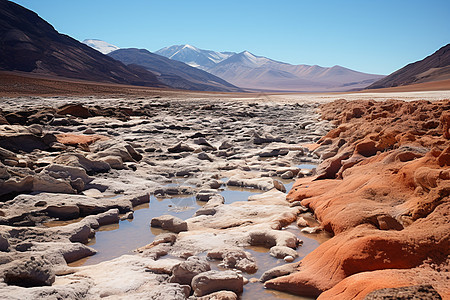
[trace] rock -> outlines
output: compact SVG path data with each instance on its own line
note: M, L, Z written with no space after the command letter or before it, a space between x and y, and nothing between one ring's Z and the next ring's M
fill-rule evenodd
M235 272L230 270L231 271L210 271L202 273L196 276L192 280L192 287L194 291L194 296L198 297L206 295L215 292L224 290L231 291L237 294L242 293L243 289L243 279L240 275Z
M99 160L104 162L106 163L113 169L121 170L126 168L121 157L119 156L115 156L110 155L103 157L99 158Z
M213 197L220 196L216 190L200 190L196 195L196 200L201 201L208 201Z
M0 180L6 180L10 178L10 173L9 175L7 167L0 162Z
M261 275L260 280L261 282L265 282L271 279L283 276L288 275L295 272L297 268L296 269L296 264L284 264L286 265L279 266L266 271Z
M265 151L258 153L259 157L270 157L283 156L288 154L289 152L289 150L287 149L274 149L266 151Z
M178 259L164 258L166 259L161 259L154 261L155 260L150 261L150 263L146 265L146 268L152 272L158 274L164 274L171 275L172 273L172 269L176 266L183 262L184 261L182 261Z
M46 258L51 264L55 266L59 264L58 257L62 257L66 263L70 263L89 256L93 255L97 253L97 251L91 248L80 243L54 242L31 242L30 247L25 251L34 251L44 253ZM16 250L18 247L16 245Z
M346 152L340 153L333 157L329 158L325 160L317 167L316 172L317 175L316 180L323 179L332 179L336 178L336 175L340 169L342 165L342 161L347 160L352 154L350 151Z
M373 291L364 298L364 300L373 300L396 299L401 300L418 299L441 300L442 298L436 290L430 285L418 285L416 286L411 286L395 288L387 288Z
M9 123L5 117L3 112L0 108L0 125L9 125Z
M78 147L82 149L86 149L88 150L87 146L88 146L99 140L105 140L109 139L108 137L101 135L86 135L82 134L66 133L60 133L55 135L56 137L57 142L69 146L74 146Z
M299 241L295 235L291 233L286 231L270 230L256 230L258 231L253 231L249 233L249 244L253 246L264 246L268 247L279 246L284 246L292 248L296 248L299 242Z
M233 147L234 146L230 143L226 141L223 141L219 147L219 150L225 150Z
M57 114L62 115L71 115L76 117L87 118L92 116L88 108L85 108L83 105L79 104L68 104L61 107L57 110Z
M181 142L176 145L167 149L168 151L172 153L189 152L193 152L195 149Z
M322 230L318 227L304 227L306 228L302 228L301 231L302 232L310 234L312 234L320 232Z
M9 244L6 234L0 233L0 251L6 252L7 251L8 251L10 245Z
M95 218L100 226L117 223L119 222L119 209L114 208L107 211L106 212L95 215Z
M130 211L120 218L120 220L132 220L134 217L134 213Z
M80 167L76 167L64 165L54 164L46 166L40 174L47 174L57 179L67 179L71 181L74 181L79 178L85 185L91 182L93 178L88 176L85 169Z
M253 136L253 143L259 145L266 143L279 142L283 142L285 141L281 138L275 137L268 135L264 136L264 137L259 134L255 132Z
M212 180L206 183L206 185L211 189L218 189L222 186L223 182L218 180Z
M265 191L268 191L274 188L283 192L287 191L286 190L283 184L277 180L276 180L269 178L251 178L251 179L235 177L233 175L226 183L227 185L232 186L237 186L257 189Z
M9 285L15 285L25 287L47 286L52 285L55 280L55 275L53 270L51 264L43 258L38 256L30 255L28 258L22 261L16 261L10 264L4 272L3 277L5 283Z
M287 171L284 173L280 175L282 176L279 176L283 179L291 179L295 176L294 175L292 171Z
M151 290L147 292L145 296L149 299L156 300L164 300L168 299L179 300L184 300L188 298L191 290L189 286L187 285L172 284L168 284L156 285ZM138 294L138 297L142 296L142 294Z
M174 283L178 283L184 285L190 285L192 281L193 277L201 273L211 270L210 266L206 259L197 257L195 256L191 256L185 261L179 264L174 266L172 270L172 276L169 278L169 282Z
M45 174L37 174L33 179L33 191L44 192L60 193L67 194L76 194L76 190L71 186L70 181L61 179L57 179L49 175L44 173Z
M198 153L197 157L199 158L197 159L203 160L207 160L211 162L213 161L213 160L209 155L204 152L199 152L201 153Z
M248 252L236 247L223 247L219 248L216 248L208 252L207 255L208 258L222 260L221 266L228 268L234 268L245 272L251 274L256 272L258 268L255 258Z
M80 167L86 170L86 172L90 174L94 173L103 172L108 172L111 168L109 164L105 162L98 160L92 160L79 153L66 153L58 156L54 159L54 163L65 165L69 166Z
M160 227L163 229L178 233L182 231L186 231L188 230L187 225L187 223L181 219L180 218L169 215L163 215L163 216L152 218L151 222L151 226L154 227Z
M155 189L154 193L156 197L160 197L166 195L172 196L179 195L189 195L193 194L193 190L192 187L185 186L169 187L163 187L156 189Z
M220 292L215 292L207 295L205 296L195 298L198 300L237 300L238 298L238 297L234 292L228 291L218 291Z
M216 150L216 148L209 143L204 137L200 137L194 140L194 142L195 144L203 146L207 146L205 147L212 150Z
M172 245L174 244L177 238L177 235L173 233L163 233L156 236L153 242L145 246L136 249L137 252L141 253L146 250L154 247L157 245L164 243Z
M293 256L289 255L285 257L284 256L284 261L289 263L294 261L295 258Z
M302 217L298 217L297 221L296 225L297 223L297 226L302 227L309 227L310 225L308 221L304 218Z
M288 256L290 256L292 257L292 261L296 256L297 258L298 254L294 249L284 246L274 246L270 248L270 255L277 258L284 259Z
M76 205L63 205L61 206L47 206L46 213L51 217L57 218L61 220L66 220L75 219L79 217L79 212L80 214L79 207Z
M4 160L6 159L18 161L18 157L17 156L14 152L8 150L1 147L0 148L0 160Z

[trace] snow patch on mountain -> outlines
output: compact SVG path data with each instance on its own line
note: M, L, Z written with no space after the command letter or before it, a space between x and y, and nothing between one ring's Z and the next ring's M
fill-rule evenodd
M120 48L114 45L108 43L104 41L96 39L86 39L81 43L83 43L91 47L104 54L107 54L116 50L120 49Z

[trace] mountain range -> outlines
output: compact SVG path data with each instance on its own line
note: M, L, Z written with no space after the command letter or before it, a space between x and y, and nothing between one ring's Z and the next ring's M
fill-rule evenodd
M199 49L191 45L182 45L166 47L152 53L144 49L123 49L100 40L85 40L84 44L66 35L60 34L48 23L33 12L8 0L0 0L0 71L26 72L39 76L69 78L104 83L124 84L150 87L229 92L252 91L283 92L317 92L348 91L358 89L391 87L442 80L450 80L450 43L423 60L410 64L386 77L379 75L363 73L339 66L327 67L304 65L294 65L255 55L247 51L239 52L220 52Z
M220 78L207 72L178 61L167 58L150 52L144 49L138 49L130 48L128 49L120 49L109 53L108 56L109 56L128 65L133 64L142 66L156 75L159 81L174 88L181 89L211 91L234 92L241 92L242 90Z
M409 64L369 86L368 89L385 88L407 85L411 84L445 80L450 79L450 44L447 44L431 55L419 61Z
M244 51L239 53L229 52L217 52L209 50L203 50L190 45L177 45L163 48L154 53L173 59L181 61L215 75L239 87L251 90L284 91L346 91L354 89L361 89L384 77L383 75L368 74L348 69L340 66L336 66L328 68L315 65L294 65L274 60L261 56L256 56L248 51Z
M189 44L166 47L152 53L146 50L130 49L121 49L109 52L111 50L119 47L98 40L85 40L93 47L100 51L108 51L110 56L126 64L135 64L143 66L157 75L160 81L173 87L187 89L234 91L239 87L249 91L307 91L311 92L318 91L345 91L363 88L384 77L383 76L363 73L338 66L327 68L318 66L300 65L293 65L277 61L264 57L255 55L247 51L239 53L229 52L218 52L210 50L203 50ZM185 63L193 68L178 63Z
M0 0L0 70L29 72L49 76L56 76L100 82L115 83L155 87L165 87L154 74L139 66L135 65L126 66L122 63L109 57L66 35L58 33L54 28L35 13L21 6L6 0Z

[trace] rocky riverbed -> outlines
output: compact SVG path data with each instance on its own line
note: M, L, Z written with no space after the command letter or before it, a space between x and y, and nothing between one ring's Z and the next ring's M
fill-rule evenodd
M325 104L280 96L239 99L214 95L207 98L143 96L130 98L80 97L29 97L0 99L0 297L7 299L220 299L289 298L286 294L264 293L263 287L305 297L324 299L384 299L395 296L449 299L449 262L450 100L416 101L382 100L347 101L340 100ZM101 232L112 228L119 234L113 242L102 247L89 246ZM146 225L121 231L121 224L135 218ZM112 249L115 254L102 256L105 247ZM94 263L85 263L89 257L99 257ZM121 238L121 233L130 236L136 232L138 237ZM134 251L122 251L123 244ZM228 198L236 191L237 199Z
M10 299L94 299L98 298L181 299L188 298L209 299L216 295L220 299L234 299L250 286L291 271L290 262L296 260L302 244L298 234L283 229L296 221L307 234L318 235L321 230L310 211L298 202L288 203L285 184L299 178L314 176L314 169L300 167L318 163L319 157L309 150L308 145L315 143L333 127L330 122L319 118L316 104L261 102L249 99L197 100L162 99L158 97L133 99L24 97L1 99L0 124L0 252L0 297ZM151 240L144 234L139 248L131 254L89 266L74 267L69 264L95 254L96 250L86 245L103 226L132 218L136 208L156 200L182 196L195 197L198 206L189 218L179 218L175 212L190 207L169 207L167 213L147 220L146 232L158 228L158 234ZM267 257L275 257L283 267L272 270L261 270L256 258L247 249L252 246L267 248ZM231 187L245 188L260 192L242 201L227 203L222 192ZM251 274L263 274L257 278Z

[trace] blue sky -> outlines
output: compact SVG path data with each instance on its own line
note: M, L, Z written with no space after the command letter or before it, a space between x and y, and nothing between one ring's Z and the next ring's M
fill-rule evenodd
M420 60L450 42L450 0L324 0L236 1L158 0L124 0L13 0L17 3L36 12L59 31L81 41L88 38L100 39L123 48L134 47L155 51L166 46L187 43L203 49L240 52L246 50L258 55L293 64L304 64L326 66L339 65L364 72L380 74L388 74L411 62Z

